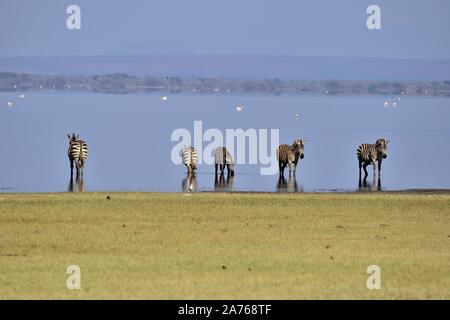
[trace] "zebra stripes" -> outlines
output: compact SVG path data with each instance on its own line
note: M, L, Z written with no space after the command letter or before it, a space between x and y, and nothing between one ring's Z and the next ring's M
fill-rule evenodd
M71 178L73 175L73 170L74 162L76 163L77 177L83 176L84 165L86 161L88 154L88 150L87 143L79 138L79 135L75 136L74 132L72 135L68 134L69 142L68 155L70 163L71 171Z
M187 172L189 173L193 173L197 169L196 166L198 162L198 154L196 150L193 146L185 146L183 151L182 153L182 157L184 165L187 167Z
M367 169L366 169L368 165L373 165L373 173L375 178L377 166L376 162L378 162L378 177L381 177L381 168L382 160L387 158L387 145L390 141L383 138L379 138L375 144L370 144L364 143L359 146L357 150L357 158L359 162L359 176L361 179L361 168L363 168L365 173L364 179L366 179L368 175Z
M278 147L277 152L277 160L278 158L280 176L284 177L284 169L289 165L289 175L295 175L296 168L299 158L302 159L304 158L304 145L306 144L307 140L298 139L293 141L293 145L282 144Z
M231 155L225 147L217 147L215 151L215 175L217 176L218 172L218 168L220 171L220 175L224 175L225 166L227 169L227 174L231 176L232 178L234 175L234 163L233 159Z

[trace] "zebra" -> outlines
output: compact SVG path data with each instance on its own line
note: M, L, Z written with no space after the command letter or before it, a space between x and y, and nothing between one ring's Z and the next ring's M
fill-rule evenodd
M231 155L225 147L217 147L215 151L215 175L217 176L218 172L218 168L220 171L220 175L223 175L226 167L227 169L228 176L234 177L234 163L233 159Z
M280 176L284 177L284 170L286 166L289 166L289 175L295 175L296 168L299 158L302 159L304 158L304 145L306 144L307 140L298 139L293 141L293 145L282 144L278 147L277 152L277 160L278 158Z
M68 134L69 142L68 155L70 163L71 171L71 178L73 175L73 170L74 162L76 162L77 177L83 176L84 165L86 161L88 154L88 150L87 143L79 138L79 135L75 136L73 132L72 135Z
M379 138L375 144L370 144L364 143L359 146L357 150L357 156L359 163L359 176L361 180L361 168L363 168L365 173L364 181L367 178L368 174L366 167L372 164L373 166L373 174L375 178L377 166L376 163L378 160L378 177L381 178L381 168L382 160L387 158L387 145L390 141L383 138Z
M192 174L197 169L196 166L198 162L198 154L196 150L193 146L185 146L182 153L182 157L184 165L187 167L187 172Z

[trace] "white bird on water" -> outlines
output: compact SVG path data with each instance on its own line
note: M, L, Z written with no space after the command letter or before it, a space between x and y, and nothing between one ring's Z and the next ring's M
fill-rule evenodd
M168 99L168 97L166 96L162 96L161 99L163 101L167 101Z
M389 106L389 102L385 101L384 103L384 107L387 108Z
M244 106L236 106L236 108L235 108L237 112L240 112L244 110Z
M394 102L392 103L393 107L396 107L398 105L396 104L398 103Z
M8 107L12 107L13 105L14 104L10 101L8 101L7 104Z
M292 116L296 119L300 118L299 117L299 114L297 113L296 113Z
M22 94L17 97L21 99L22 99L26 96L23 94Z

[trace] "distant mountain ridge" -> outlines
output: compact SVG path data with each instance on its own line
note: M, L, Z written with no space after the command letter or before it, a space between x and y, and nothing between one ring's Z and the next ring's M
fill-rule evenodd
M87 75L115 73L123 73L139 76L151 75L156 76L201 77L215 77L239 79L267 79L271 78L321 80L331 79L348 80L434 80L439 81L450 80L450 60L435 60L379 58L315 57L254 55L176 55L150 54L148 55L105 55L61 57L0 57L0 71L19 72L41 74L57 74L66 75L83 74Z

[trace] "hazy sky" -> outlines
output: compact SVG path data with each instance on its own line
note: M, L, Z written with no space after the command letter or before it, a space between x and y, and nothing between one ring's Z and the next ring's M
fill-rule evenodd
M308 0L130 0L126 1L110 0L0 0L0 56L38 56L137 53L246 54L278 54L312 56L383 57L450 59L450 0ZM366 26L367 7L374 3L381 7L382 30L368 30ZM66 9L71 3L81 7L81 30L67 30L66 25Z

